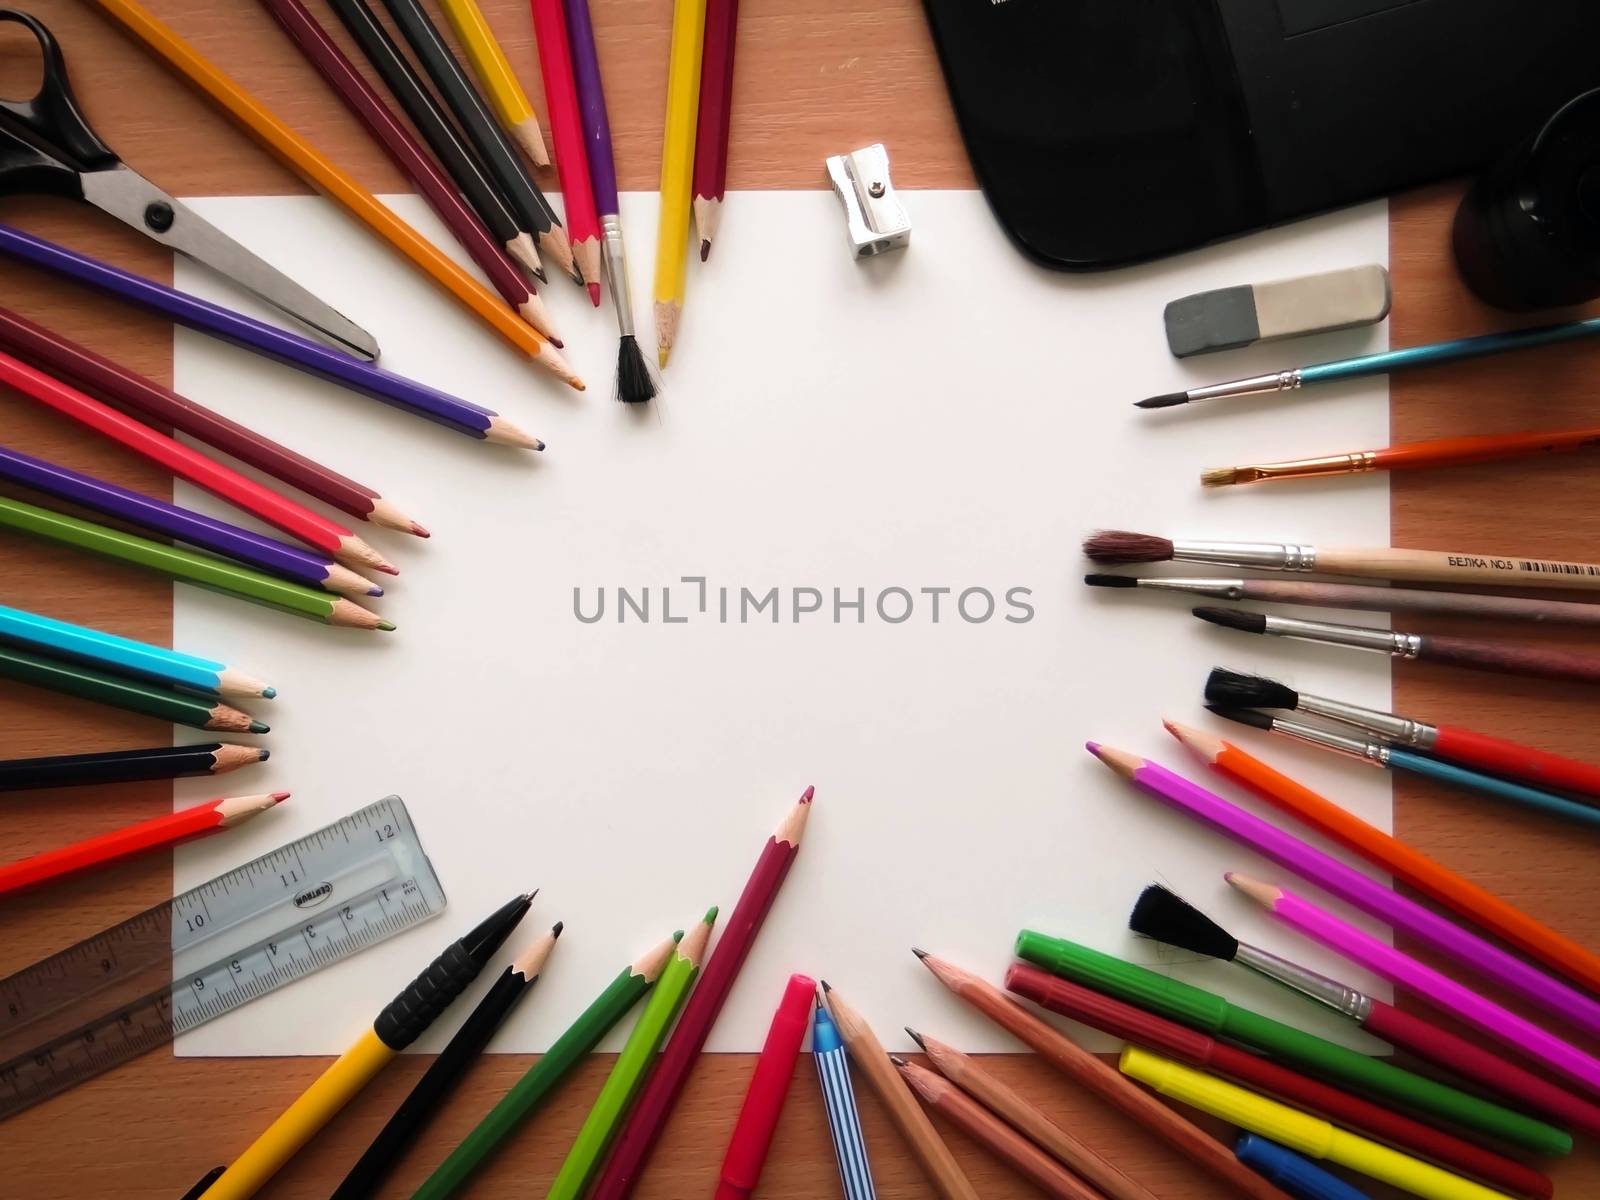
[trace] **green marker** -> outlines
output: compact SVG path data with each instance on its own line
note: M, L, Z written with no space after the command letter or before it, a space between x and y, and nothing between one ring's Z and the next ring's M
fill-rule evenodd
M455 1194L507 1139L542 1104L573 1069L647 992L666 967L684 933L680 930L621 971L527 1073L501 1099L413 1195L412 1200L442 1200Z
M1048 971L1189 1026L1248 1046L1327 1079L1336 1079L1357 1092L1384 1097L1408 1109L1425 1112L1546 1156L1566 1155L1572 1151L1571 1135L1553 1126L1318 1037L1236 1005L1215 994L1073 942L1025 930L1018 935L1015 947L1017 956Z
M581 1200L636 1095L654 1065L660 1045L668 1033L699 972L718 910L714 906L694 929L679 944L588 1115L547 1194L547 1200Z
M5 497L0 497L0 526L131 564L155 570L178 580L328 624L368 628L393 628L362 607L325 591L278 578L223 559L159 542Z

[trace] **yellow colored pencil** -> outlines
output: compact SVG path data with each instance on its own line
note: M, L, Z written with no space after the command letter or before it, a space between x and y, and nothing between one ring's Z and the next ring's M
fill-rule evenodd
M694 159L706 0L675 0L660 183L660 208L654 293L654 309L659 365L665 368L675 339L684 303L689 244Z
M1505 1200L1505 1194L1336 1127L1327 1122L1210 1075L1130 1045L1123 1052L1119 1065L1123 1073L1152 1087L1155 1091L1313 1158L1333 1162L1427 1200Z
M504 50L475 0L440 0L440 4L463 47L501 122L523 148L535 165L547 168L551 162L537 114L520 83Z
M215 103L300 176L324 194L337 201L508 342L579 391L585 385L555 348L488 288L389 209L211 61L135 0L92 0L143 45Z

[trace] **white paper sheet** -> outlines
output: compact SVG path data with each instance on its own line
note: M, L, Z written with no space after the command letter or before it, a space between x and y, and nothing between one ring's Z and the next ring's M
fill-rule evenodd
M334 1054L444 944L519 889L543 890L502 961L556 918L567 930L542 982L494 1044L502 1051L541 1051L624 963L716 902L728 913L769 831L807 783L818 793L804 848L709 1043L713 1051L756 1050L789 972L826 977L896 1046L906 1023L978 1051L1015 1047L944 994L907 950L918 943L998 979L1018 928L1035 927L1141 960L1329 1033L1341 1026L1225 964L1190 963L1126 932L1126 914L1142 885L1163 879L1250 939L1325 968L1333 962L1231 896L1219 873L1284 874L1126 788L1081 749L1089 736L1201 774L1158 724L1163 714L1204 724L1199 688L1214 662L1261 670L1322 693L1386 705L1389 667L1381 657L1261 640L1200 625L1176 599L1084 589L1080 538L1098 526L1174 535L1387 544L1388 494L1383 476L1203 495L1198 470L1231 462L1385 444L1385 381L1322 389L1285 402L1232 402L1162 415L1134 411L1131 400L1178 386L1384 347L1385 327L1175 363L1163 344L1162 305L1192 291L1387 259L1386 208L1379 204L1118 274L1066 277L1029 267L1006 243L976 192L911 192L911 249L860 265L850 259L833 195L809 192L734 195L711 263L693 266L681 338L661 402L640 413L613 402L614 319L560 278L543 290L591 391L580 397L530 368L322 201L304 198L203 199L195 207L368 327L382 342L385 365L495 408L551 444L542 458L485 446L187 331L177 334L178 389L378 488L435 533L427 543L361 526L404 570L379 608L401 626L392 637L328 629L189 588L176 588L175 643L273 680L282 698L256 707L272 725L268 768L227 780L226 791L291 788L294 799L266 819L181 852L178 883L189 886L391 791L404 795L451 901L447 916L184 1037L183 1054ZM1381 825L1390 818L1384 774L1238 734ZM643 340L648 350L654 197L625 198ZM180 263L179 286L248 308L226 284ZM996 616L975 624L955 610L960 593L977 587L997 598ZM880 592L909 591L914 615L892 624L874 610ZM650 594L650 621L617 620L617 589ZM739 618L740 588L760 598L777 587L783 611ZM403 215L450 244L416 199L396 198ZM236 520L228 508L184 487L179 500ZM834 621L834 589L867 605ZM575 619L574 590L590 616L603 587L605 620ZM446 1020L418 1048L438 1049L455 1023ZM215 790L202 781L179 788L185 803Z

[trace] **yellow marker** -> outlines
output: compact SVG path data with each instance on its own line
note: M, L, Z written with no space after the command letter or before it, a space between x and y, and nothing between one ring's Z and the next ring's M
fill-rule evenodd
M674 341L684 302L689 243L693 174L706 0L675 0L660 183L660 210L654 290L654 309L659 365L665 368Z
M246 1149L202 1195L204 1200L246 1200L256 1194L295 1154L472 982L531 906L532 895L522 895L507 903L458 941L454 942L382 1012L351 1049L339 1058Z
M216 104L313 187L338 202L508 342L579 391L584 384L553 346L487 287L390 210L211 61L135 0L92 0L98 7Z
M1222 1080L1130 1045L1124 1050L1119 1064L1123 1073L1154 1088L1158 1092L1311 1157L1341 1165L1428 1200L1508 1200L1507 1195L1336 1127L1324 1120L1306 1114Z
M501 122L518 141L536 165L546 167L550 165L550 159L536 113L511 66L508 58L475 0L440 0L441 6L461 43Z

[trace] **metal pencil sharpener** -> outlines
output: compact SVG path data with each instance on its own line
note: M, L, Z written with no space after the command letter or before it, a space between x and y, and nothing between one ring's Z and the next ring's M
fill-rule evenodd
M910 219L897 197L890 179L888 155L883 144L875 144L844 155L826 158L828 174L846 212L849 239L857 258L869 257L908 246L911 234Z

